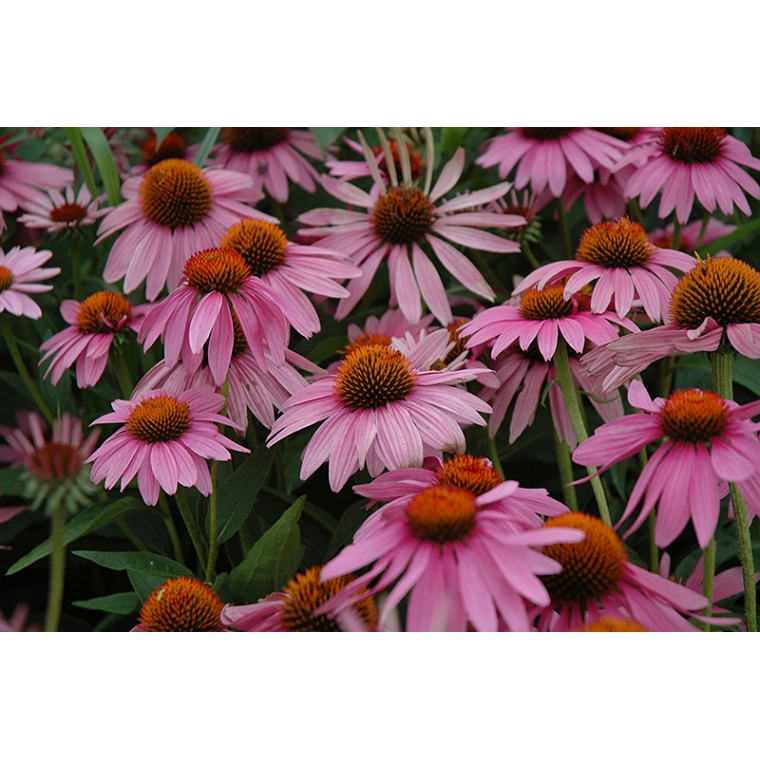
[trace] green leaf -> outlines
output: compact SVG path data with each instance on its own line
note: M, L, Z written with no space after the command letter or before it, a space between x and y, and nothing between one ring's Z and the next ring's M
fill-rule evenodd
M723 237L700 249L700 255L709 254L714 254L729 247L735 243L752 234L760 230L760 218L757 218L740 226L731 233Z
M309 130L315 138L321 150L325 153L328 147L332 145L343 132L345 128L341 127L312 127Z
M119 615L128 615L133 613L140 607L140 599L134 592L124 592L101 597L94 598L87 600L71 602L74 606L86 609L102 611Z
M249 515L261 487L267 479L274 457L274 452L262 443L246 460L242 466L219 486L218 505L219 545L228 540L238 531Z
M85 144L80 129L75 127L65 127L63 128L68 140L77 165L88 188L93 198L99 195L93 172L90 166Z
M371 512L366 509L368 501L365 499L350 505L342 515L335 530L331 541L326 552L325 561L330 559L337 555L342 548L351 543L354 535L358 529L366 520Z
M156 144L155 149L157 152L161 145L161 144L168 134L170 134L174 129L174 127L163 128L155 127L154 130L156 138Z
M98 169L111 206L118 206L121 198L120 193L121 183L109 142L101 128L84 127L79 130L89 148Z
M147 508L144 503L131 497L125 497L107 505L99 504L91 506L72 519L67 525L64 540L66 546L81 537L131 512ZM46 539L29 553L12 565L7 572L7 575L12 575L24 569L39 560L49 555L51 551L51 539Z
M737 384L741 385L754 393L760 397L760 374L757 361L748 359L742 356L738 356L733 368L733 379Z
M442 129L441 144L441 150L445 153L449 153L453 154L458 148L464 144L464 139L469 129L468 127L445 127Z
M23 468L7 468L0 471L0 494L9 495L20 495L22 491L22 484L23 478L26 472Z
M199 167L202 167L216 141L221 130L221 127L211 127L208 130L199 148L199 150L194 160L194 164Z
M255 602L270 593L281 589L297 573L304 551L301 540L298 522L302 513L306 497L302 496L293 503L280 518L256 543L249 551L241 564L230 572L226 585L230 592L250 602Z

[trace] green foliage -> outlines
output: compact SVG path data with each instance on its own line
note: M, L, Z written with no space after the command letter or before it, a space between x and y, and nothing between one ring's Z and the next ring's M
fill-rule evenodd
M84 609L102 611L118 615L132 615L141 605L141 601L137 594L133 592L123 592L81 601L74 601L73 605Z
M110 205L117 206L120 201L120 189L121 183L109 142L101 128L82 127L80 131L83 138L89 148L100 174Z
M216 142L222 127L211 127L208 130L200 146L197 154L194 160L194 164L199 167L202 167L212 148Z

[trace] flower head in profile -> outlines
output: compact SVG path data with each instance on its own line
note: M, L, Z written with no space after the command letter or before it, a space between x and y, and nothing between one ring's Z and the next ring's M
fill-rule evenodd
M745 496L749 510L760 516L760 442L757 435L760 425L750 420L760 413L760 401L741 406L710 391L697 389L680 389L672 392L667 399L659 398L652 400L642 383L634 379L627 396L632 406L644 413L630 415L600 426L589 439L577 448L572 458L576 463L605 469L637 453L648 444L663 439L663 443L647 462L629 498L621 523L631 516L643 499L641 511L628 533L638 528L658 503L655 537L658 546L666 547L679 536L690 520L693 524L699 545L704 548L713 537L719 518L721 496L725 494L725 482L735 482Z
M165 581L150 594L140 610L139 623L132 631L139 632L219 632L227 630L221 620L223 604L219 597L211 588L195 578L180 576Z
M445 357L451 347L447 331L438 331L425 336L406 354L396 347L373 343L361 346L348 353L335 371L320 377L284 404L282 416L275 422L268 440L270 446L287 436L315 423L324 421L302 453L301 480L309 478L325 461L329 461L329 482L333 491L339 491L351 475L366 466L373 478L385 469L420 466L424 457L447 451L463 452L465 445L462 425L486 425L480 413L490 413L490 406L457 385L491 372L487 369L437 370L418 369L429 364L430 356Z
M270 196L283 204L289 198L289 180L312 194L316 189L317 172L305 156L321 161L322 152L313 135L308 131L282 127L225 127L222 132L222 145L216 153L216 160L226 168L252 176L256 189L262 189Z
M281 592L275 592L254 604L223 607L222 618L224 623L234 629L253 632L339 632L349 627L355 630L353 621L358 620L365 631L376 631L378 622L378 609L374 598L366 593L366 588L359 588L340 605L327 612L315 614L318 609L327 603L356 579L351 574L320 581L321 566L313 566L288 581Z
M170 132L164 136L160 143L159 143L156 135L151 135L140 145L140 162L131 170L131 174L143 175L155 165L167 159L173 159L192 160L197 152L197 146L189 148L184 138L175 132Z
M544 576L542 580L552 600L538 612L538 630L575 631L586 625L593 625L608 617L633 621L646 630L658 632L699 630L684 618L701 610L707 604L704 596L636 566L628 560L625 546L615 532L596 517L578 511L548 519L543 530L572 529L583 531L585 540L569 543L555 542L543 548L544 554L562 565L562 571L556 574Z
M221 169L201 169L184 159L170 158L156 164L143 176L129 177L122 186L122 194L126 200L106 215L100 224L97 244L119 230L124 230L112 247L103 275L106 282L115 282L124 278L124 292L131 292L145 280L147 300L154 301L166 284L171 291L179 285L186 260L195 252L215 246L228 227L243 218L254 217L277 221L251 207L262 198L248 175Z
M373 176L366 155L363 160L340 160L332 159L325 162L330 174L342 180L349 181L362 177ZM402 150L399 146L399 140L392 140L387 142L387 149L381 145L372 149L374 162L385 181L389 182L388 157L389 152L393 165L393 170L397 176L402 175ZM425 162L422 151L419 147L407 143L406 147L412 179L417 180L423 176L425 168ZM361 156L364 151L361 144L348 138L344 138L344 143Z
M90 467L84 463L94 450L99 435L98 431L94 431L85 439L81 421L66 413L56 420L51 431L45 421L35 412L17 412L18 428L0 426L0 434L5 438L7 445L0 447L0 461L9 462L12 467L22 468L26 471L23 483L23 496L32 501L31 507L35 509L44 504L50 513L62 505L71 513L91 503L91 498L96 489L90 479Z
M554 197L560 197L565 187L569 169L573 170L583 182L589 183L593 181L595 168L601 166L611 170L627 148L624 142L591 128L555 127L523 127L507 129L507 134L495 137L488 141L482 154L477 160L477 164L486 168L498 165L499 176L504 180L516 165L515 187L520 190L529 184L533 192L540 194L548 187Z
M223 436L219 431L218 424L236 427L229 419L218 414L227 400L206 386L189 389L174 396L162 390L145 392L141 397L127 401L118 399L112 403L113 411L96 419L93 424L117 423L124 425L103 443L86 461L94 463L91 474L94 483L104 480L106 489L113 488L121 478L122 492L136 475L138 487L146 505L156 505L161 488L170 495L176 493L178 485L195 486L204 495L211 494L212 484L206 460L230 460L230 450L250 453L248 449Z
M81 303L74 300L65 300L61 306L61 315L70 326L43 342L39 350L44 353L40 364L52 359L44 377L52 374L51 382L56 386L66 369L77 362L77 386L81 388L95 385L100 379L107 365L110 349L115 339L122 336L126 329L137 330L141 319L141 309L134 309L130 301L120 294L112 291L101 291L87 297Z
M629 198L638 198L642 207L646 208L658 193L662 192L658 216L665 219L675 208L677 221L682 224L688 223L695 197L707 212L713 213L718 205L725 215L733 214L734 204L748 217L751 213L745 192L755 198L760 198L760 186L741 166L760 170L760 160L753 157L745 144L716 127L665 127L647 141L631 149L617 165L618 169L633 163L638 166L627 181L625 192Z
M614 310L621 319L630 313L635 298L640 299L646 313L653 321L658 322L666 315L672 293L679 280L668 268L686 272L693 268L696 262L694 258L678 251L660 248L650 242L642 226L625 217L616 221L602 222L586 230L581 239L574 260L551 263L543 266L526 277L514 291L519 294L533 287L541 289L549 283L556 283L567 278L563 293L565 300L594 282L590 305L592 313L603 313L611 308L614 298Z
M51 189L45 195L41 194L38 198L25 204L24 208L27 212L19 217L18 221L29 228L46 230L50 233L59 232L63 230L73 231L85 226L93 225L99 218L108 213L108 209L99 209L100 198L93 199L87 187L83 183L75 197L73 188L69 186L63 191Z
M433 189L431 164L422 188L412 181L408 163L402 181L388 185L380 174L374 161L368 158L375 185L370 194L351 184L326 176L322 178L323 187L336 198L360 210L316 209L301 215L297 221L307 226L299 231L300 236L318 239L322 246L348 254L363 273L348 284L349 297L338 303L336 318L341 319L349 314L369 288L381 263L387 261L390 275L391 306L398 306L410 323L415 324L421 319L423 301L443 325L452 321L451 309L442 280L427 251L431 249L440 263L456 280L481 297L493 301L494 292L471 261L451 244L467 246L474 249L502 253L513 253L520 250L519 244L485 231L484 227L504 229L524 224L523 217L473 210L480 206L503 196L512 185L505 183L435 204L454 188L464 168L465 154L461 147L442 170Z
M16 246L6 253L0 247L0 312L7 311L16 316L25 316L37 320L43 315L40 306L27 294L51 291L54 286L40 283L41 281L60 273L60 267L46 268L41 266L53 256L50 250L37 251L33 248Z
M507 510L495 504L512 496L518 489L517 481L507 481L477 496L470 490L448 484L431 485L410 496L398 498L373 513L355 534L354 542L323 567L322 581L371 565L371 569L358 578L356 585L374 582L373 591L378 592L393 585L380 621L409 593L406 621L406 631L464 631L469 623L477 631L497 631L502 626L515 631L527 631L530 627L526 604L549 604L549 595L537 576L559 572L561 565L540 553L546 543L581 540L584 534L575 530L521 530ZM352 583L346 590L352 592L356 589Z

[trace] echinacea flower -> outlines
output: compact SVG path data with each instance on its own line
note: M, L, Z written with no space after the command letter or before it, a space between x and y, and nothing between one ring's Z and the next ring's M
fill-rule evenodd
M59 274L61 270L57 267L41 268L53 255L49 250L36 251L31 247L23 247L16 246L6 253L0 247L0 312L7 311L16 316L25 316L37 320L43 315L38 304L26 294L31 293L39 293L52 290L52 285L41 284L40 281Z
M642 207L646 208L658 193L662 191L658 216L665 219L675 208L677 221L683 225L689 220L695 196L708 213L715 212L716 204L727 216L734 212L734 204L749 217L751 210L744 193L760 199L760 186L740 165L760 171L760 160L753 157L745 144L716 127L665 127L647 141L632 148L618 163L616 169L635 163L637 168L628 179L625 192L630 199L638 197Z
M24 207L27 212L18 218L19 222L30 228L46 230L50 233L58 232L62 230L72 230L94 224L96 220L108 213L108 209L99 209L100 197L93 200L87 186L83 184L76 196L72 187L67 187L64 192L52 189L48 191L46 195L40 195L33 201L26 203Z
M254 188L250 177L241 173L218 169L201 169L186 160L171 158L154 165L145 175L128 178L122 186L122 194L126 201L108 213L101 222L97 244L119 230L126 228L113 245L103 275L106 282L115 282L124 278L124 292L131 292L146 280L146 298L153 302L166 284L171 291L180 284L184 263L193 253L215 246L228 227L243 218L253 217L277 221L251 207L262 197Z
M630 312L635 298L640 299L646 313L656 323L667 313L671 295L679 280L668 268L686 272L692 269L696 262L694 258L678 251L660 248L650 242L642 226L626 217L615 221L603 222L587 229L581 238L574 260L550 263L529 274L513 292L519 294L533 287L541 289L548 283L556 283L566 278L563 295L566 300L594 282L590 305L592 313L602 313L608 310L614 297L614 309L619 317L624 317Z
M465 390L456 386L491 371L484 369L442 370L418 370L419 365L427 364L433 345L438 356L444 356L449 349L448 334L442 331L425 336L407 356L395 347L375 344L363 345L348 353L335 372L321 377L283 404L283 415L275 422L268 440L269 446L295 432L318 422L324 421L303 451L300 479L307 480L325 461L329 461L329 481L332 491L339 491L351 475L366 466L373 478L384 470L421 465L424 457L446 451L464 452L465 441L461 425L486 425L480 413L490 413L490 406Z
M529 184L533 192L539 194L548 186L553 196L558 197L562 195L570 167L585 183L593 182L595 165L612 169L623 154L627 146L622 141L591 128L557 127L524 127L509 129L506 135L497 136L486 142L481 155L475 163L486 168L498 165L499 178L505 179L516 165L515 187L519 190Z
M506 510L494 506L495 502L508 498L518 489L517 481L507 481L476 497L471 491L451 485L432 485L409 497L397 499L374 512L356 533L352 544L325 565L321 575L323 581L373 564L371 568L346 589L354 592L355 585L375 582L374 594L395 584L382 615L387 615L409 593L406 621L406 631L465 631L468 623L477 631L497 631L502 623L509 631L528 631L530 626L525 602L541 605L549 604L549 594L537 576L561 571L560 564L544 556L539 550L548 543L582 540L583 533L575 530L516 530L514 520Z
M223 604L218 595L209 586L194 578L180 576L165 581L148 596L140 611L138 624L132 631L137 632L219 632L228 630L221 621L221 615Z
M218 424L237 427L227 418L218 413L226 403L225 398L207 386L189 389L174 396L162 390L149 391L132 400L117 400L112 403L113 411L96 419L92 424L121 423L122 427L105 441L86 461L94 463L91 474L92 481L97 483L104 479L106 489L113 488L120 479L122 492L137 474L139 489L145 503L152 506L158 502L160 488L170 495L176 493L178 485L194 486L204 495L211 494L212 484L206 459L225 461L231 458L229 449L250 454L249 450L219 433Z
M373 173L366 159L355 161L333 159L325 161L325 165L331 175L345 181L349 181L362 177L372 176ZM406 151L409 159L412 180L416 180L423 176L425 166L422 151L413 145L406 145ZM376 146L372 151L375 165L387 182L389 177L386 154L383 146ZM401 152L397 140L392 140L387 143L392 158L395 172L399 177L402 173L402 163ZM361 144L346 137L344 142L353 150L360 155L364 152Z
M741 406L710 391L697 389L680 389L672 392L669 397L652 400L642 383L635 379L629 387L628 398L632 406L645 413L629 415L600 426L589 439L574 451L573 460L579 464L605 469L639 451L652 442L665 439L644 467L630 496L620 523L630 517L643 499L641 511L626 535L637 529L657 504L655 539L658 546L665 547L677 538L691 519L700 547L704 548L713 536L719 519L721 491L727 481L734 482L746 498L748 508L760 516L760 442L757 435L760 425L750 419L760 413L760 401Z
M520 251L519 244L485 231L484 227L503 229L525 224L523 217L477 211L472 209L503 196L512 185L504 183L436 204L447 193L452 190L464 170L465 152L460 148L442 170L432 191L427 181L423 190L409 181L388 187L375 168L373 193L368 193L349 183L325 176L321 183L329 193L345 203L364 210L316 209L299 216L298 221L308 226L299 230L299 235L318 239L321 246L346 253L362 271L362 275L351 280L347 287L351 295L338 304L335 317L340 320L349 314L369 288L381 263L387 259L390 279L391 306L398 306L412 325L422 318L422 300L443 325L452 321L451 309L441 277L424 249L430 248L444 268L457 280L474 293L489 300L495 298L492 290L473 263L450 243L490 252L511 253Z
M322 566L314 566L288 581L281 592L274 592L256 603L248 605L226 605L221 613L224 624L238 630L253 632L339 632L344 628L343 619L347 614L354 616L366 626L366 630L373 631L377 629L378 617L377 604L372 596L366 596L364 588L357 589L352 597L362 595L360 599L347 598L344 604L329 613L314 614L316 610L333 598L356 578L352 575L335 577L323 582L319 580Z
M642 626L634 620L627 618L620 618L609 616L604 616L587 625L584 625L579 628L579 632L602 632L606 633L615 632L631 633L634 632L647 632L647 629Z
M227 231L219 244L221 248L231 249L239 253L251 269L251 273L292 306L293 325L303 336L320 331L320 321L314 306L303 291L329 297L342 298L348 297L349 293L340 283L344 280L359 276L361 272L344 254L315 245L305 246L290 242L279 226L267 221L255 219L246 219L235 224Z
M218 150L215 157L225 168L251 175L256 189L262 189L273 198L282 203L287 202L289 195L288 180L310 193L315 192L318 173L304 156L322 160L322 153L313 135L307 131L283 127L227 127L222 130L222 145Z
M151 135L140 147L140 162L131 169L131 174L144 175L150 168L164 160L175 159L192 160L197 152L197 145L190 149L184 139L175 132L170 132L164 136L161 143L157 145L157 139L155 135Z
M77 385L81 388L95 385L100 379L107 365L110 349L115 338L125 329L137 330L141 316L138 310L133 309L131 302L119 293L108 291L101 291L87 297L80 303L74 300L65 300L61 306L61 315L70 326L43 342L40 347L40 352L45 352L39 364L53 358L44 376L52 375L51 379L52 385L57 385L66 369L77 361Z
M99 431L94 431L85 439L81 421L66 413L56 420L51 432L45 421L35 412L21 412L16 413L18 427L0 426L0 433L6 440L8 446L0 446L0 461L9 462L12 467L22 468L26 471L22 487L23 496L32 501L31 508L35 509L44 504L51 513L62 504L72 514L83 506L89 505L96 489L89 477L90 469L85 463L94 450L99 435Z
M628 560L625 546L615 532L596 517L578 511L548 519L543 530L576 529L585 532L584 541L569 543L553 542L543 548L544 554L561 564L563 571L542 578L551 598L551 603L538 611L538 630L574 631L608 617L621 618L634 621L649 632L698 631L685 617L699 612L708 603L704 596L636 566Z
M705 227L702 220L698 220L683 227L680 232L679 250L688 254L693 254L700 246L706 246L719 239L728 235L737 229L736 225L724 223L710 216ZM649 232L648 237L653 244L660 248L671 249L673 242L674 224L670 223L663 229L656 229Z
M289 323L299 322L299 315L291 304L252 273L249 266L240 254L230 249L212 248L193 254L185 264L183 283L148 312L139 330L138 341L144 342L146 351L161 335L165 346L165 361L171 367L181 358L187 369L194 370L206 358L216 385L223 384L229 368L235 342L233 315L237 318L252 355L263 371L267 369L267 354L278 365L285 363L284 352L289 340ZM204 346L208 341L208 349L204 355Z

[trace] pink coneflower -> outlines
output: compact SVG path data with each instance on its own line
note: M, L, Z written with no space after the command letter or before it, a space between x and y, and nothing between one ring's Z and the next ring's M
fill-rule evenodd
M148 596L140 611L138 624L132 631L137 632L220 632L228 630L221 621L223 604L216 592L200 581L194 578L180 576L165 581Z
M95 484L105 478L105 487L110 490L121 478L121 491L137 474L139 490L146 504L156 505L160 489L173 495L179 485L194 486L204 495L211 494L212 484L206 459L226 461L231 458L229 450L250 453L248 449L221 435L216 425L236 426L218 413L227 400L207 386L187 390L175 396L161 390L145 392L140 398L112 402L113 411L96 419L92 424L123 423L122 427L105 441L86 461L94 463L91 476Z
M321 247L299 245L289 241L280 227L267 221L248 219L237 223L229 229L221 240L220 247L234 250L242 256L254 275L292 306L293 315L299 318L292 324L303 336L320 331L320 321L314 306L303 291L334 298L346 298L350 293L338 283L362 274L344 254Z
M370 483L353 486L355 492L372 500L368 507L378 502L395 503L397 499L407 500L426 488L438 485L451 486L469 491L476 497L489 492L503 484L505 480L495 469L489 459L468 454L458 454L443 462L433 456L425 459L422 468L407 468L384 473ZM559 515L569 511L566 506L548 496L546 489L517 487L504 496L492 502L489 508L500 509L513 520L516 532L542 527L543 522L539 515Z
M485 143L485 150L477 160L477 164L486 168L498 165L499 176L503 179L518 165L515 181L516 188L521 189L530 183L532 191L539 194L548 186L554 197L562 196L570 166L585 183L593 182L596 165L612 169L627 148L626 144L616 138L589 128L555 127L524 127L508 129L508 134L493 138Z
M736 225L724 223L710 216L702 234L703 221L698 220L683 227L680 233L679 250L688 254L693 254L698 246L706 246L719 239L728 235L737 229ZM670 223L663 229L652 230L648 235L651 242L658 247L668 249L672 248L674 224ZM702 238L700 242L700 234Z
M550 263L529 274L513 292L519 294L533 287L541 289L548 283L555 283L567 277L563 295L567 299L595 281L590 303L592 313L603 313L608 310L614 296L614 308L619 317L624 317L630 312L635 297L640 299L647 315L657 323L667 311L671 295L679 280L667 267L686 272L693 268L696 262L694 258L678 251L658 247L650 242L642 226L626 217L618 220L600 223L587 229L581 238L574 260Z
M138 339L148 349L160 335L164 339L166 364L171 367L181 358L186 367L192 371L199 366L204 357L204 345L208 342L206 357L216 386L222 385L229 369L234 347L233 315L237 316L243 333L253 356L263 371L268 367L264 346L268 347L268 354L278 366L284 363L284 350L289 340L289 323L298 322L298 314L292 305L251 273L250 268L241 255L231 249L214 248L195 253L185 264L183 283L166 298L154 306L146 316L139 330Z
M534 346L526 352L513 345L500 355L492 364L499 384L496 390L487 387L479 396L492 405L493 410L488 423L489 435L493 438L501 426L511 402L515 401L509 428L509 444L513 443L534 420L544 388L548 387L548 400L553 422L559 438L573 450L577 444L577 438L570 419L562 392L557 383L557 377L553 362L544 360ZM592 394L594 382L582 368L577 356L569 355L570 371L577 388L585 392L594 407L605 422L623 416L624 412L622 402L618 392Z
M643 506L628 535L640 526L658 502L655 537L658 547L667 546L679 536L691 518L700 547L704 548L712 538L719 518L721 490L727 481L735 482L746 498L749 510L760 515L760 442L757 436L760 424L751 422L751 417L760 413L760 401L741 406L712 392L696 389L676 390L666 399L658 398L653 401L641 381L633 380L628 393L629 403L644 413L627 416L600 426L589 439L578 447L572 457L576 463L605 469L635 454L652 442L665 439L646 464L629 498L621 523L631 516L643 498Z
M226 168L250 175L257 189L262 189L278 202L287 202L289 195L289 180L311 193L315 192L318 173L304 156L322 160L322 153L313 135L307 131L281 127L225 127L222 132L223 144L216 153L216 159Z
M54 286L41 284L40 281L59 274L61 270L57 267L41 268L53 255L49 250L36 251L31 247L23 247L16 246L6 253L0 247L0 312L7 311L16 316L26 316L35 320L41 318L42 312L38 304L26 294L51 291Z
M406 631L464 631L469 623L478 631L498 631L501 623L509 630L526 631L530 628L525 602L541 605L549 604L549 595L537 576L560 571L561 565L541 554L540 549L548 543L581 540L583 533L573 530L517 530L513 519L505 509L494 507L494 503L509 497L518 489L517 481L507 481L476 497L471 491L451 485L432 485L410 497L398 499L374 512L356 533L354 543L325 565L321 577L323 581L373 564L372 568L346 589L377 580L372 592L376 593L395 583L382 615L387 615L410 592L406 621Z
M88 297L80 303L74 300L65 300L61 306L61 315L70 326L45 341L40 347L40 352L45 352L39 364L53 358L44 376L52 375L51 382L56 386L65 371L77 361L77 386L82 388L94 385L99 381L107 365L110 349L114 340L121 331L128 329L137 330L141 319L138 310L134 310L130 301L120 294L109 291L101 291Z
M31 500L33 509L44 504L51 513L62 503L73 514L81 507L91 503L91 497L96 490L89 477L89 467L84 464L94 450L99 434L96 430L85 439L81 421L65 413L55 422L51 432L46 423L36 412L17 412L18 428L0 426L0 435L4 436L8 445L0 447L0 461L9 462L12 467L22 468L27 471L23 483L23 496Z
M574 631L608 617L635 621L647 631L698 631L685 617L698 612L708 603L704 596L636 566L628 561L625 546L616 533L599 519L587 514L576 512L548 519L544 530L577 529L585 533L584 541L564 544L555 542L543 548L544 554L561 564L563 571L542 579L551 597L551 604L538 611L538 628L542 631Z
M256 632L339 632L344 628L342 619L349 611L361 621L368 631L377 630L378 610L374 598L365 594L366 589L360 588L340 606L330 612L314 615L314 611L327 603L356 578L352 575L332 578L324 582L320 581L321 566L314 566L297 575L287 583L281 592L274 592L255 604L236 606L226 605L221 613L223 623L237 630ZM360 595L361 599L355 600L351 598Z
M633 332L638 332L638 327L628 319L608 311L601 314L595 314L589 311L589 296L574 294L568 301L564 297L564 285L549 285L541 290L533 289L522 292L519 307L508 303L492 307L478 314L460 331L461 337L471 337L466 346L471 348L494 341L491 352L493 358L516 342L524 352L535 343L543 359L548 362L554 356L560 335L575 353L582 353L587 339L596 344L605 344L619 336L612 323L622 326Z
M743 192L760 199L760 186L739 165L760 170L760 160L753 157L745 144L733 137L726 135L723 129L707 127L665 127L647 141L633 148L618 163L616 169L635 163L640 164L630 177L626 185L626 193L629 198L639 197L641 207L647 207L657 194L662 191L658 216L665 219L675 208L677 221L682 224L688 222L695 196L709 213L714 212L717 204L726 215L733 214L734 204L748 216L752 213Z
M217 169L201 169L183 159L167 159L153 166L144 177L132 177L123 182L122 193L126 201L108 213L101 223L96 244L120 229L127 228L113 244L103 275L106 282L114 282L124 278L124 290L129 293L146 280L146 296L149 301L155 300L166 283L171 291L179 285L186 260L195 252L215 246L228 227L242 218L252 217L277 221L251 207L262 197L254 188L250 177L241 173Z
M331 175L345 181L349 181L362 177L372 176L372 172L366 158L362 161L351 161L331 159L326 161L325 165ZM424 175L425 165L422 151L412 145L407 145L406 148L410 163L411 175L413 180L419 179ZM372 149L375 165L387 183L389 177L385 152L382 146L378 146ZM397 177L402 174L402 161L398 143L395 139L388 142ZM363 154L363 149L360 143L344 137L344 142L359 155Z
M701 351L712 352L726 346L751 359L760 358L760 274L748 264L728 257L708 257L684 276L673 291L669 311L668 324L633 335L626 335L604 346L599 346L581 360L591 374L599 379L601 389L607 390L628 381L651 363L671 354L693 354Z
M197 146L189 148L186 141L174 131L166 134L157 149L157 137L152 135L140 145L140 162L130 170L130 174L139 175L144 175L154 166L164 160L171 159L180 159L192 161L197 151Z
M387 259L390 278L391 306L398 306L412 325L422 318L422 300L443 325L452 321L451 309L441 277L424 249L429 247L445 269L468 289L486 299L493 300L493 291L471 261L447 241L479 250L511 254L520 250L519 244L479 229L485 227L504 229L524 224L523 217L477 211L472 209L503 196L511 186L507 182L434 205L454 187L464 169L465 153L461 147L442 170L435 186L430 190L431 177L429 173L423 190L412 184L410 179L389 188L377 171L372 195L346 182L324 176L321 181L325 189L341 201L364 210L317 209L301 215L298 221L315 229L303 228L298 232L301 236L319 239L321 246L347 253L362 271L362 275L352 280L347 287L351 297L340 301L335 316L340 320L349 314L368 289L380 264Z
M86 185L82 185L76 197L72 186L67 187L63 193L57 190L49 190L47 195L40 195L35 201L31 201L24 205L28 213L19 216L18 221L27 227L37 229L44 229L51 233L57 232L65 229L71 230L94 224L97 219L108 213L108 209L99 209L100 198L93 199Z
M74 182L74 174L72 170L46 163L29 162L11 159L3 149L2 143L7 137L0 141L0 211L15 212L20 204L25 209L29 203L35 203L45 199L42 190L60 190ZM0 213L0 232L4 231L6 227L2 213ZM6 145L6 150L11 146Z
M333 491L339 491L351 475L366 466L373 478L384 470L421 465L425 456L450 451L463 452L466 445L461 425L486 425L480 413L490 413L490 406L465 390L454 386L473 379L490 370L467 369L452 371L418 370L429 358L431 344L436 344L440 357L449 350L447 337L434 333L424 338L408 355L391 346L375 344L362 345L348 352L336 371L319 378L283 405L283 414L275 423L268 441L270 446L292 433L324 420L304 450L302 456L301 480L307 480L322 463L329 460L329 482Z

